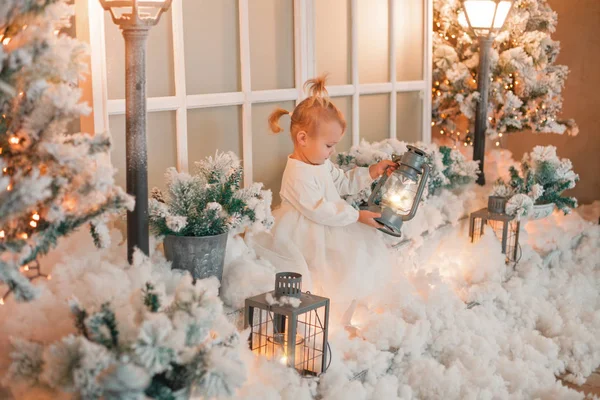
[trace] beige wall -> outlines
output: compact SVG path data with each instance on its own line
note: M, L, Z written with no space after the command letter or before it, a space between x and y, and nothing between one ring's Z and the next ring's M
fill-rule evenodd
M567 65L571 71L566 81L564 96L563 118L575 118L580 128L579 136L573 137L564 135L519 133L508 137L506 147L513 152L515 158L520 159L523 153L529 151L536 145L556 145L559 157L566 157L572 160L575 171L579 174L581 179L576 188L568 193L578 198L581 205L600 199L600 51L600 0L547 0L550 5L558 14L559 22L553 38L561 42L561 52L558 59L558 63Z

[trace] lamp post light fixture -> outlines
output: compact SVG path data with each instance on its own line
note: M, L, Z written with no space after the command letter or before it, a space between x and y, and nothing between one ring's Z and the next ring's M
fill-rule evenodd
M384 226L378 230L395 237L401 237L401 228L404 222L412 219L415 215L422 197L430 171L425 152L409 144L407 151L400 156L395 155L392 160L398 164L398 168L389 175L385 173L373 190L366 208L371 211L381 213L381 217L374 219Z
M145 70L146 56L146 42L150 28L158 23L161 15L170 7L172 0L100 0L101 7L110 12L113 21L122 31L125 42L126 86L126 183L127 193L135 197L135 209L127 214L127 237L128 259L131 264L135 247L149 255L148 193L146 127L146 74Z
M477 89L480 95L476 110L475 127L473 149L473 159L480 162L479 174L477 180L478 185L485 185L484 166L485 140L485 133L487 129L488 117L487 113L489 88L490 51L494 40L499 31L503 28L515 0L461 0L462 5L467 24L478 39L480 48L479 59L479 67L477 81Z

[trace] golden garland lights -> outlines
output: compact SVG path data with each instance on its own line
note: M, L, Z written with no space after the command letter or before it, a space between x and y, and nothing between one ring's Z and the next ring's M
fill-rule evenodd
M554 104L562 102L560 94L546 97L532 97L526 93L525 77L518 74L513 70L504 72L497 70L491 72L491 80L490 96L498 99L496 108L490 111L490 128L498 131L491 141L495 147L503 147L508 133L517 129L506 122L512 120L521 121L524 126L536 126L536 130L543 132L557 122L567 126L567 135L577 135L577 129L573 121L560 121L554 116L555 110ZM466 96L477 90L477 76L474 70L478 66L469 64L467 67L471 76L467 79L454 82L446 78L445 68L438 68L434 62L434 73L432 85L433 118L432 127L437 127L440 134L450 139L455 148L473 146L473 122L461 112L455 96L461 95ZM468 33L465 25L460 24L461 7L457 7L449 14L440 12L437 5L434 9L433 34L446 45L456 50L460 61L449 62L465 62L466 55L472 51L470 42L465 37ZM520 45L519 38L527 33L524 28L512 27L507 39L496 43L499 54ZM503 107L507 101L507 95L511 97L516 96L523 101L523 105L508 110ZM529 8L526 2L517 1L514 5L514 9L523 10Z
M30 263L25 265L20 268L20 272L24 275L31 281L32 281L38 278L45 278L50 281L52 275L42 273L39 262L36 260ZM31 214L31 219L29 223L30 229L30 233L22 232L15 234L16 238L24 240L28 239L33 230L38 227L41 217L39 213L36 211ZM0 299L0 305L4 305L7 298L13 290L9 288L5 294ZM5 241L7 237L7 232L3 229L0 232L0 242Z
M0 230L0 243L5 242L10 242L12 236L12 240L27 240L42 223L41 214L37 211L33 211L27 226L20 229L14 229L14 233L11 229L4 228ZM23 266L18 270L31 282L38 278L51 279L51 275L42 273L39 261L35 260ZM7 141L11 154L15 149L11 148L21 145L21 139L16 135L8 135ZM0 298L0 306L5 304L7 298L14 291L11 287ZM13 175L14 167L7 166L2 169L2 174L9 177ZM2 37L0 41L4 46L11 42L9 37ZM13 190L13 181L6 186L7 191ZM2 114L1 121L4 125L6 122L6 115ZM24 92L18 92L19 98L24 98ZM4 149L0 146L0 155L4 154Z
M41 272L41 267L38 261L36 260L25 265L20 268L20 272L27 277L29 281L33 281L38 278L44 278L51 281L51 274L45 274ZM12 288L9 288L1 298L0 296L0 306L5 305L6 300L13 290Z

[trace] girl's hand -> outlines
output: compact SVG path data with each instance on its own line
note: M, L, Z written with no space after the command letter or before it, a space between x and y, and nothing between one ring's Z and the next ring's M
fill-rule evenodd
M389 176L392 172L398 168L398 164L390 160L383 160L379 162L370 166L369 168L369 172L372 179L376 179L383 175L386 170Z
M358 222L360 222L367 225L375 228L379 228L383 227L383 225L373 219L376 218L381 217L381 214L366 210L359 210L359 215Z

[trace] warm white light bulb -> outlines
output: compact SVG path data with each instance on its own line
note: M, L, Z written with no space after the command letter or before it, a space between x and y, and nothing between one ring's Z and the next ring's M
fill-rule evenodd
M497 29L503 27L511 7L511 1L501 1L497 4L495 0L466 0L463 4L468 17L468 21L473 29ZM460 14L459 16L459 24L460 22Z

